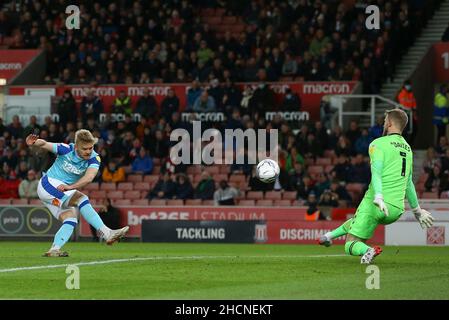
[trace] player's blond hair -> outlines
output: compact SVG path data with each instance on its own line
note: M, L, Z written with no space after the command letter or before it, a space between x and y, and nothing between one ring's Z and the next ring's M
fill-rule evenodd
M387 118L394 123L396 127L402 131L403 131L406 126L408 122L408 117L406 113L406 112L401 109L397 108L389 110L388 109L385 113L385 115L389 117Z
M95 144L98 142L98 138L95 138L90 131L89 131L85 129L81 129L75 132L75 145L84 144Z

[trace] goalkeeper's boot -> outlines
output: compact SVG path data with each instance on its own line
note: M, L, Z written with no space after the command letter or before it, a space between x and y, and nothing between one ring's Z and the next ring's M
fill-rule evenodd
M328 247L332 245L332 239L329 238L325 235L321 236L318 240L318 243L323 246Z
M369 264L373 263L375 257L382 253L382 249L380 247L376 246L373 247L368 249L368 250L361 258L361 264Z
M106 240L106 244L108 245L112 245L114 242L118 241L123 237L125 236L129 229L129 226L128 226L123 227L123 228L115 230L111 230L109 236Z
M67 257L69 256L68 252L64 251L62 251L59 249L50 249L50 250L42 255L44 257Z

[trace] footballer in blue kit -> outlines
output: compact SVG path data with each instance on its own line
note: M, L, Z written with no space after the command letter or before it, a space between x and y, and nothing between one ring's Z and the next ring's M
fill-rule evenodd
M112 230L106 226L90 203L88 197L77 189L82 188L92 182L98 172L101 160L99 156L93 149L98 140L87 130L82 129L75 132L75 144L51 143L46 141L33 134L29 135L26 139L27 146L36 146L58 155L51 168L40 179L38 187L38 196L43 203L55 217L63 223L55 236L54 241L49 251L43 255L47 257L65 257L69 254L61 249L70 238L78 222L77 215L75 208L77 207L87 222L95 228L101 237L105 239L107 244L111 244L117 241L125 235L130 228L128 226L116 230Z

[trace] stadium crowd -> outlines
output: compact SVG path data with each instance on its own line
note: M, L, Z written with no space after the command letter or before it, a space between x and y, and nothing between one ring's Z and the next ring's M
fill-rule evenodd
M41 48L46 50L47 64L45 83L81 84L126 83L183 83L198 79L201 83L217 79L221 82L290 80L321 81L355 80L363 83L364 93L379 93L381 82L393 75L394 67L425 23L439 1L435 0L391 1L369 1L380 8L380 30L365 28L365 4L349 0L343 1L298 0L280 1L255 0L249 1L212 1L196 0L150 1L136 0L112 1L78 1L81 14L80 30L65 28L65 1L35 0L37 1L7 2L0 18L2 22L0 32L7 41L9 48Z
M393 67L418 33L438 1L372 1L381 8L381 30L368 30L365 26L364 5L355 5L353 1L214 1L80 1L81 30L68 30L64 27L65 5L63 0L49 5L50 0L18 2L0 14L2 41L8 37L8 48L42 48L46 50L47 68L44 84L84 84L89 85L123 83L193 83L187 95L187 106L182 106L172 89L160 105L146 90L135 104L122 92L114 101L110 110L128 115L123 122L98 121L98 115L104 111L103 101L92 91L78 106L70 92L66 91L57 104L58 122L49 117L40 126L35 116L23 125L17 117L4 125L0 118L0 198L36 198L35 185L41 174L47 170L54 156L37 148L27 148L23 139L37 129L41 138L51 142L73 143L75 130L82 128L91 130L99 140L96 149L102 159L100 171L96 181L104 185L140 181L147 181L146 190L141 190L140 196L149 200L170 199L182 200L197 199L218 204L243 203L251 192L292 191L297 204L332 206L356 206L369 182L370 174L367 153L369 143L382 134L382 118L371 128L359 128L356 121L351 122L347 130L337 127L331 128L326 117L316 122L304 122L297 128L279 118L265 121L264 111L300 110L302 97L287 91L281 104L275 102L273 92L265 82L288 80L354 80L361 81L364 93L378 93L382 81L393 76ZM168 155L172 146L169 142L170 131L179 128L192 130L190 121L182 120L180 111L185 109L198 112L221 111L227 116L225 122L209 124L219 129L278 129L281 173L275 184L263 184L256 178L254 165L189 166L172 164ZM441 177L445 171L430 169L425 190L440 190L448 181ZM234 82L259 82L258 89L241 92ZM142 115L140 122L134 122L131 113Z

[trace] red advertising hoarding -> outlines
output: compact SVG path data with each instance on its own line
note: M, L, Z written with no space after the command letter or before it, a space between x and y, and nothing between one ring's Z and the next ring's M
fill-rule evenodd
M441 83L449 82L449 42L441 42L433 45L434 53L434 65L435 81Z
M121 220L121 224L130 226L129 236L136 237L140 237L141 233L141 225L143 219L156 220L240 220L253 220L274 221L278 220L289 221L293 221L304 220L304 216L306 211L305 207L289 208L263 207L252 208L250 207L229 207L189 206L175 207L165 206L163 207L120 207ZM81 218L80 229L80 236L91 236L90 228L85 220Z
M358 82L353 81L351 82L283 82L269 83L276 95L277 102L282 101L283 96L287 88L290 88L300 96L302 101L302 107L300 111L309 112L311 120L319 120L319 108L321 99L324 95L333 94L351 94ZM163 99L167 96L169 88L172 88L180 101L181 111L185 109L187 91L190 87L190 84L153 84L143 85L138 84L134 85L105 85L94 87L97 95L101 97L105 108L106 112L110 111L113 101L120 91L124 90L134 103L136 103L144 88L149 88L150 94L154 96L159 105ZM56 92L57 96L62 96L65 89L70 89L79 104L87 91L92 86L74 86L11 86L9 89L9 95L23 95L26 88L56 88ZM256 83L239 83L238 86L242 89L246 86L258 87Z
M22 71L31 60L40 53L40 50L0 50L0 78L6 79L7 81L13 78L21 71Z
M267 235L265 243L288 244L316 244L319 237L329 231L333 230L341 225L342 221L315 221L311 222L299 221L267 221ZM385 228L383 225L379 225L374 234L373 238L368 241L368 243L375 244L384 244L385 238ZM344 244L345 237L341 237L334 240L333 243L338 244Z

